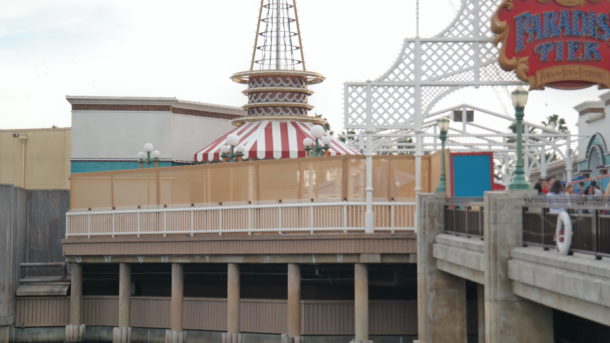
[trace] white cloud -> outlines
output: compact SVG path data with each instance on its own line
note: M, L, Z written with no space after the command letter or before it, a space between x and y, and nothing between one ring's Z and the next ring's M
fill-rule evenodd
M232 83L229 76L248 67L255 33L258 0L187 0L165 1L141 0L21 0L0 2L0 128L61 125L70 126L70 111L64 95L94 95L173 96L188 100L239 106L247 101L241 93L243 86ZM415 35L415 1L395 0L366 1L362 0L308 0L298 2L305 55L308 69L322 73L328 78L325 82L311 88L316 92L311 99L315 112L326 115L337 132L343 126L343 85L344 81L373 79L385 72L392 64L400 51L403 38ZM432 36L451 22L458 0L421 0L421 36ZM548 99L548 103L564 103Z

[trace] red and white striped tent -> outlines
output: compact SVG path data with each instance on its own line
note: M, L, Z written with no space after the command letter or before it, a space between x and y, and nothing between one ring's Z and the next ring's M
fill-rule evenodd
M306 153L303 140L308 137L315 141L310 133L311 129L314 124L308 122L267 120L247 122L222 136L206 147L196 152L194 157L196 162L205 162L220 161L221 149L226 143L226 139L231 133L235 133L239 138L239 145L245 146L244 159L275 159L305 157ZM329 151L330 155L359 155L359 152L349 147L337 139L332 138Z

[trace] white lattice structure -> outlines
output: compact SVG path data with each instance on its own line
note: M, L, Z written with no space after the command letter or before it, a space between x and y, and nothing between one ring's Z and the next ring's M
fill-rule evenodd
M453 117L457 111L461 114L461 120L451 120L446 145L453 152L493 152L496 162L497 174L503 176L501 183L510 184L515 153L514 133L499 130L507 128L514 122L514 117L470 105L462 104L430 113L422 124L422 128L418 136L423 153L431 153L440 150L440 143L437 120L443 117ZM578 142L578 137L552 128L524 121L524 133L523 138L524 160L526 175L535 169L540 170L541 176L545 177L553 156L566 162L567 176L570 180L573 162L572 147ZM416 155L417 149L411 130L386 130L372 134L373 145L371 150L380 154L402 153ZM353 146L357 146L363 152L366 148L364 140L359 140L359 134L346 134ZM472 112L472 121L468 120L467 112ZM485 124L494 122L493 127ZM535 134L529 133L535 130Z
M375 150L382 153L399 147L396 141L411 136L412 142L410 146L416 156L416 190L421 190L421 155L437 149L438 145L427 143L435 140L431 131L434 125L435 107L439 101L451 93L467 87L496 87L506 91L506 87L523 84L514 74L502 70L497 63L497 51L490 28L490 19L498 5L497 1L483 0L463 0L454 21L444 30L433 38L405 38L399 57L390 69L380 77L372 81L346 83L344 87L344 116L346 129L366 132L366 141L374 143L363 149L370 155ZM466 149L472 151L487 145L486 151L497 151L500 157L504 154L511 154L512 147L507 146L505 132L483 126L479 129L488 129L484 136L479 137L479 143L457 144L455 135L450 131L449 149L458 150ZM549 136L553 144L548 146L553 149L560 142L569 142L569 138L564 137L560 140ZM535 168L541 159L529 158L528 169ZM533 152L534 146L526 142L524 150ZM465 129L460 135L473 135ZM557 151L567 152L565 145ZM539 137L534 145L537 146L543 137Z

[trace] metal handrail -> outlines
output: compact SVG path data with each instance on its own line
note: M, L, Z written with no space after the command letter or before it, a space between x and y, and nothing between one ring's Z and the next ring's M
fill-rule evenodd
M365 206L367 202L363 201L357 202L316 202L294 203L255 204L235 205L222 205L210 206L174 208L139 209L112 210L92 211L70 211L66 213L68 216L87 214L114 214L143 213L160 212L164 211L173 212L185 212L195 210L214 210L223 209L227 210L246 209L257 209L282 207L286 208L309 207L320 207L350 205L358 205ZM402 202L386 201L384 202L374 202L373 206L406 205L416 205L416 202Z
M141 209L131 209L67 212L66 217L66 237L119 236L129 236L181 234L189 235L211 233L219 234L236 233L276 232L281 234L291 232L310 232L308 233L335 231L351 232L364 230L364 209L366 205L365 201L351 202L337 202L280 203L270 204L225 205L175 208ZM383 201L373 203L375 210L385 206L388 210L374 211L379 213L378 222L382 224L376 230L391 231L414 231L414 215L416 202ZM397 207L404 207L412 209L401 213L409 219L398 221ZM303 210L301 219L292 217L287 213L291 210ZM79 218L84 218L77 224L79 229L76 233L71 223ZM272 210L261 217L257 217L257 210ZM102 218L96 224L96 218ZM200 216L198 223L195 216ZM411 225L404 225L407 221Z
M445 205L454 206L452 205L459 206L483 206L484 200L484 198L480 197L454 197L452 198L447 198L445 202Z
M483 203L478 201L467 202L451 203L447 202L444 207L444 213L445 217L444 230L445 232L461 236L484 238L484 226L483 221L484 212Z
M564 210L569 213L572 220L572 244L570 250L595 255L598 259L602 256L610 256L610 207L594 207L590 203L578 206L554 201L556 198L545 199L539 197L523 207L523 241L524 245L542 246L546 249L555 247L554 237L555 233L558 213L550 210ZM548 203L544 200L553 200ZM593 200L598 203L597 199Z
M570 196L566 195L562 195L550 197L545 195L537 195L535 196L528 196L524 198L525 203L524 206L538 208L554 208L594 210L603 210L610 209L610 197L606 196L597 196L575 195Z

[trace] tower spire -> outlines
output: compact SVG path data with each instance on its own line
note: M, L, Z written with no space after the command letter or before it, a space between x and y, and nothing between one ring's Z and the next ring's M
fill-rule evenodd
M314 122L319 120L308 116L309 111L314 107L309 105L307 99L313 92L308 89L308 85L318 83L325 79L322 75L306 70L296 4L296 0L261 0L259 10L256 35L249 70L235 74L231 77L235 82L247 84L248 88L243 92L248 96L249 102L244 107L248 112L248 116L234 121L238 125L246 121L265 120L276 118L283 119L288 118Z
M297 12L295 0L261 0L255 40L255 44L253 49L250 70L301 70L305 71L304 57Z

